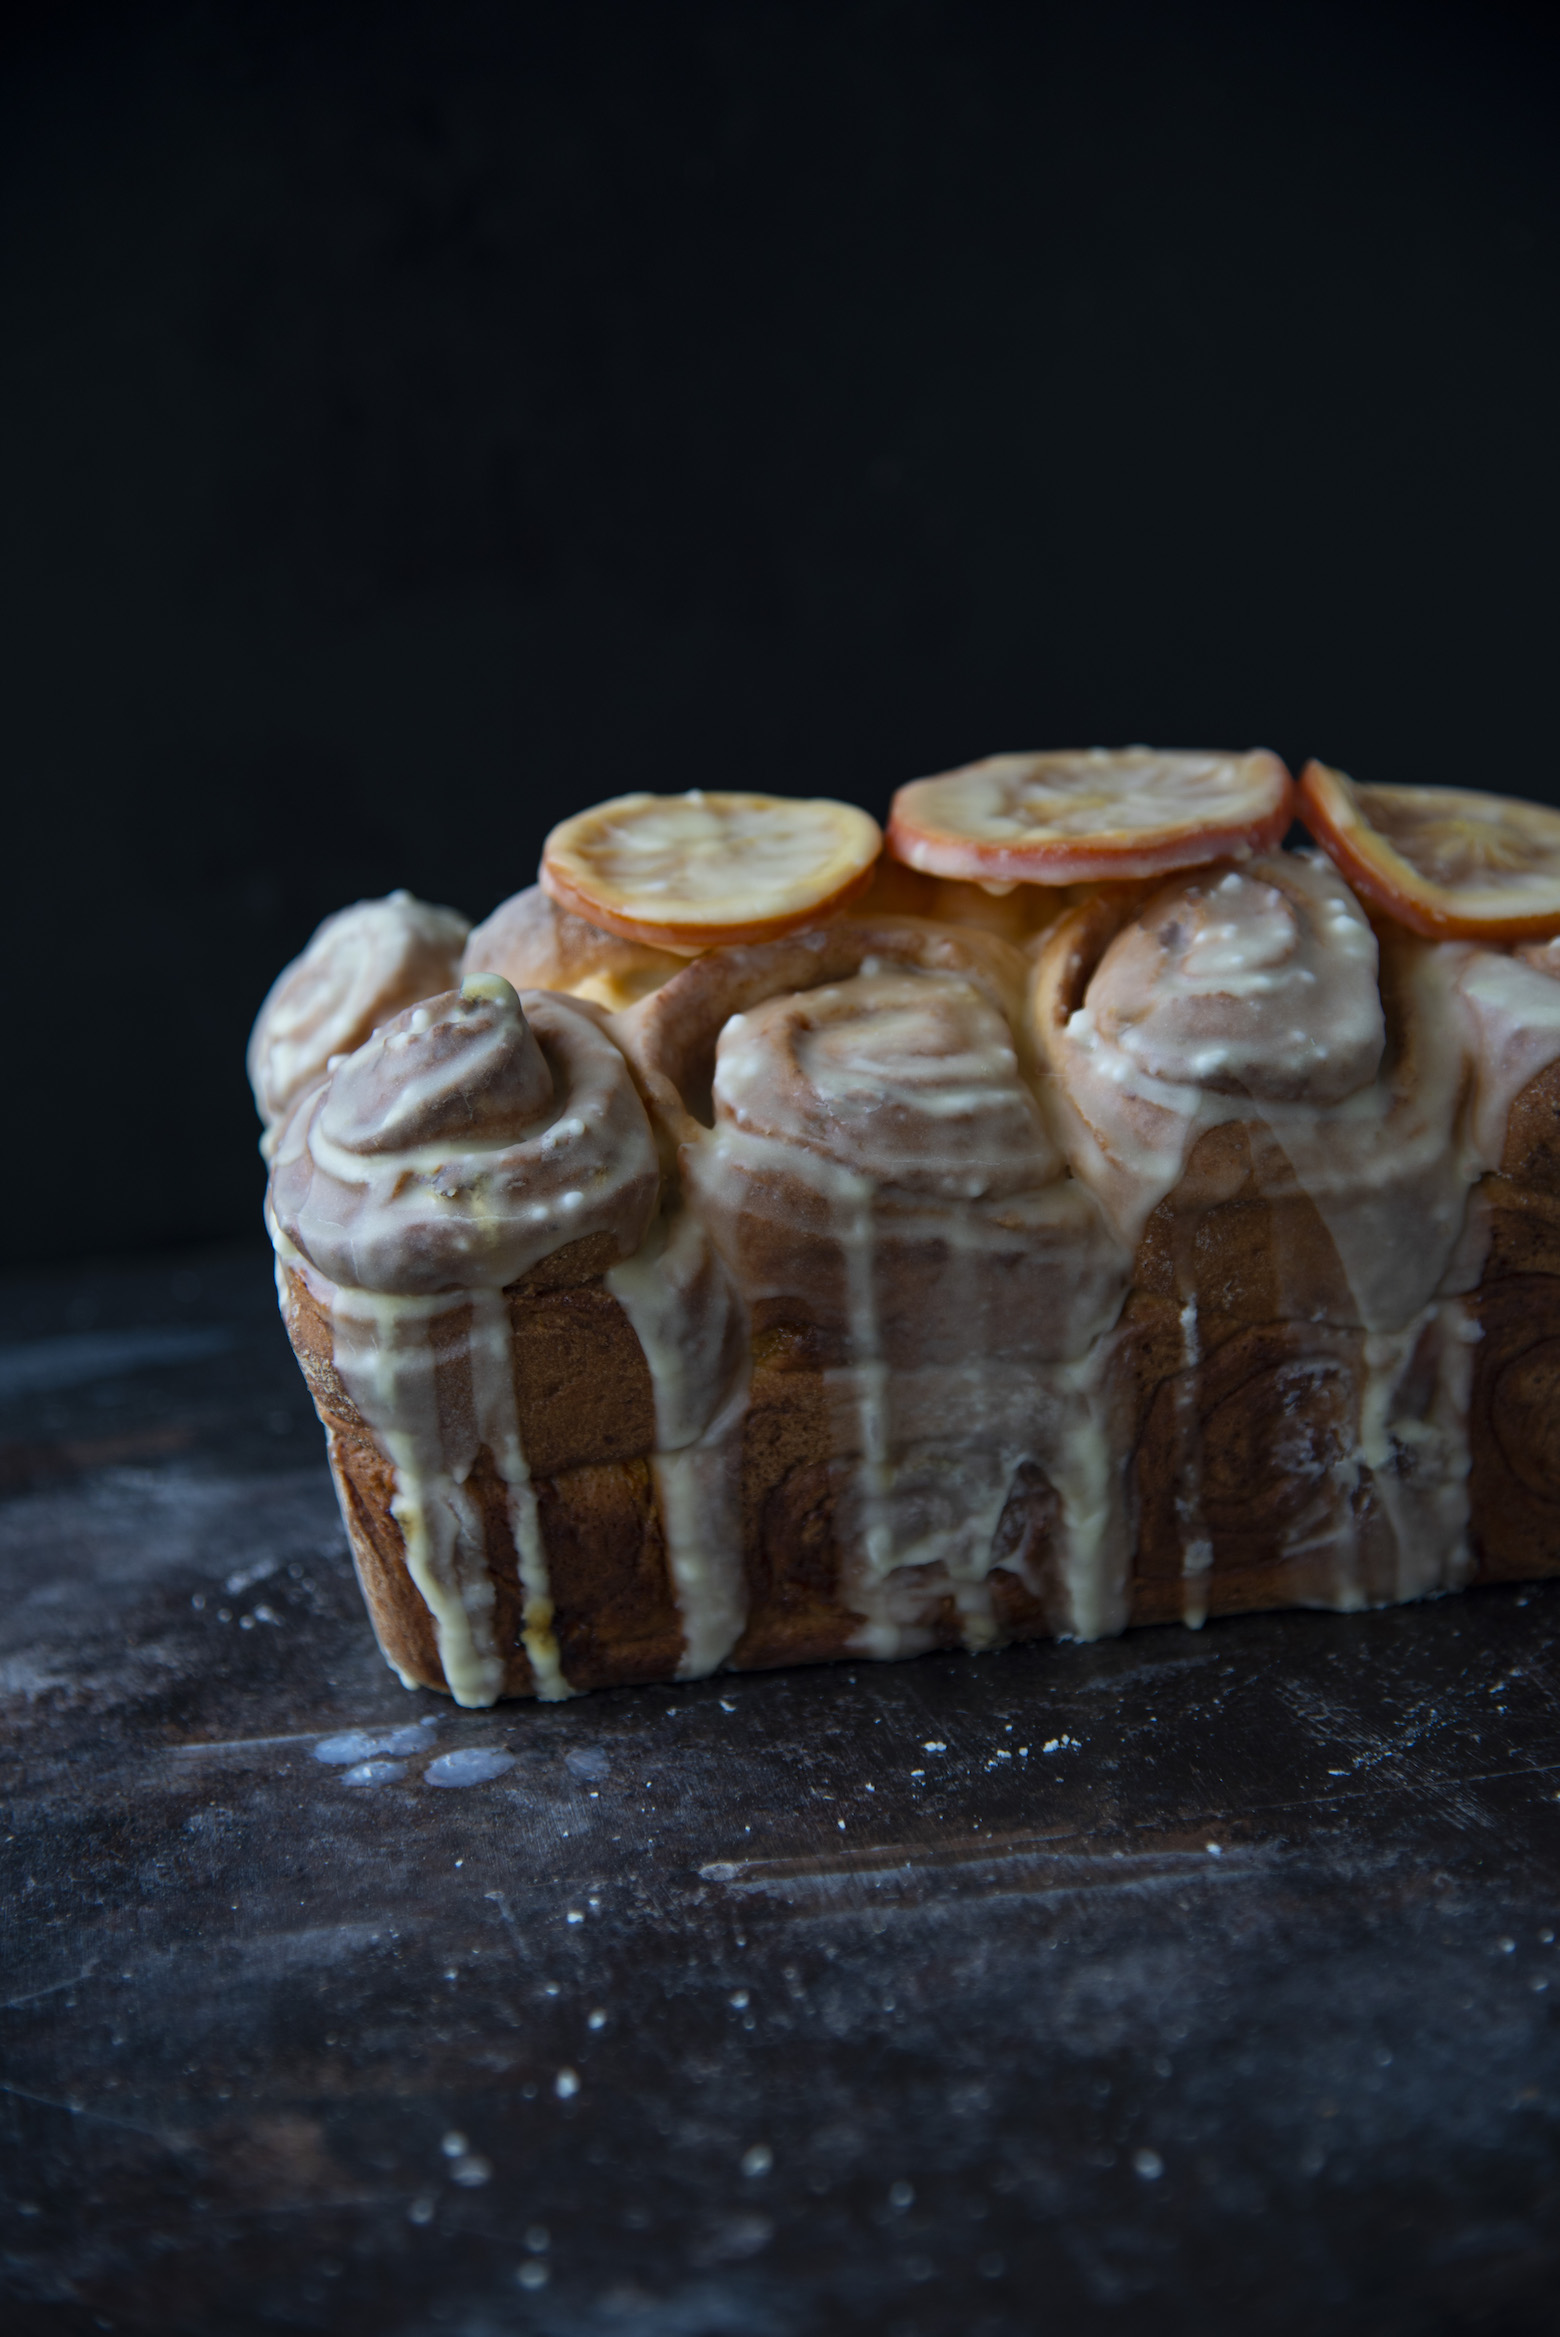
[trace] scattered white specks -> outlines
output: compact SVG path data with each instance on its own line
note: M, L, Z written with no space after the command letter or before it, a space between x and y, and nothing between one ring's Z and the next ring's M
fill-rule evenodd
M741 2169L744 2176L752 2180L769 2174L773 2165L773 2152L767 2144L759 2143L750 2147L742 2156Z
M599 2031L605 2027L607 2020L607 2014L603 2008L595 2008L588 2014L587 2025L591 2031Z
M546 2227L538 2223L528 2227L524 2237L524 2245L531 2254L545 2254L550 2246L550 2233Z
M457 2159L465 2155L469 2148L467 2137L459 2130L452 2130L443 2137L440 2148L444 2156L451 2159Z
M547 2286L550 2276L547 2264L533 2259L522 2263L515 2275L518 2285L528 2291L537 2291Z
M889 2206L898 2211L905 2211L913 2204L915 2196L913 2185L909 2182L901 2179L896 2181L890 2186L888 2194Z
M580 2081L575 2069L565 2066L558 2071L554 2083L554 2091L559 2100L569 2100L575 2097L580 2089Z
M731 1995L728 2001L732 2008L739 2010L746 2010L750 2002L750 1996L748 1991L744 1989L739 1989Z
M842 1831L846 1830L846 1821L842 1818L836 1821L837 1825L837 1829Z
M720 1701L720 1709L729 1714L735 1712L737 1708L734 1703L721 1699Z
M1164 2163L1159 2153L1149 2148L1140 2148L1134 2153L1133 2164L1138 2177L1146 2181L1158 2181L1164 2172Z
M1547 1978L1535 1975L1530 1980L1529 1984L1532 1990L1537 1993L1547 1992L1549 1984Z
M909 1773L912 1780L915 1779L924 1778L925 1774L924 1769L914 1769ZM1560 1799L1559 1795L1556 1799Z
M492 2169L490 2162L480 2155L470 2154L455 2162L451 2170L452 2180L466 2188L482 2187L491 2179Z
M421 2195L412 2201L408 2209L408 2219L416 2225L423 2226L432 2221L435 2211L435 2201L427 2195Z
M1222 1845L1211 1841L1205 1844L1205 1848L1208 1855L1216 1858L1222 1856Z
M940 1752L947 1749L946 1743L941 1740L926 1740L923 1749L929 1752Z
M1502 1937L1498 1943L1499 1951L1503 1954L1511 1954L1515 1952L1516 1942L1508 1937Z
M583 1910L571 1909L566 1912L566 1921L569 1926L584 1924L585 1918Z

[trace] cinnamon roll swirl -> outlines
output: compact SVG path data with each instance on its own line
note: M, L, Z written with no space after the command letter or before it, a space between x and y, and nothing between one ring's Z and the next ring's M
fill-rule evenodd
M294 1248L332 1282L375 1293L424 1298L455 1290L503 1289L566 1244L604 1236L615 1259L636 1250L655 1208L659 1174L648 1123L620 1052L585 1010L557 996L530 992L524 1004L501 976L482 975L395 1018L298 1106L277 1142L270 1181L275 1223Z
M898 1653L942 1641L985 1644L1016 1629L1101 1630L1116 1621L1123 1534L1091 1358L1121 1299L1123 1258L1086 1191L1066 1174L1037 1100L1017 1023L1024 961L997 938L909 921L847 919L776 943L710 953L621 1020L619 1030L679 1148L686 1190L746 1302L755 1330L755 1366L741 1467L751 1617L736 1662L792 1661L802 1651Z
M337 912L322 923L304 952L278 976L260 1009L249 1043L247 1070L266 1131L272 1131L304 1090L324 1078L334 1059L354 1052L380 1026L408 1006L452 986L469 927L455 912L420 902L405 890Z
M1359 1603L1453 1585L1466 1574L1468 1316L1460 1298L1477 1271L1460 1244L1473 1166L1459 1135L1471 1077L1466 1031L1446 955L1401 935L1379 941L1344 882L1320 855L1278 854L1170 884L1123 925L1087 907L1064 920L1039 957L1034 1001L1037 1039L1056 1074L1057 1127L1071 1162L1135 1253L1125 1352L1137 1382L1134 1478L1140 1519L1135 1612L1145 1617L1265 1603Z

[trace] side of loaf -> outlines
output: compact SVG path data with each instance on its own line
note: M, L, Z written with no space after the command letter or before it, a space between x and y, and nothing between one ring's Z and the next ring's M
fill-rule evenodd
M986 889L884 863L868 894L774 937L657 951L526 892L449 954L464 925L399 895L368 922L388 973L379 1012L351 912L273 992L250 1050L262 1092L270 1014L285 1032L285 1077L271 1066L268 1212L284 1318L320 1417L359 1576L382 1650L401 1677L468 1703L842 1657L888 1657L1292 1605L1359 1608L1560 1570L1560 949L1423 938L1370 913L1322 853L1271 848L1129 881ZM350 1020L351 1052L323 1051Z

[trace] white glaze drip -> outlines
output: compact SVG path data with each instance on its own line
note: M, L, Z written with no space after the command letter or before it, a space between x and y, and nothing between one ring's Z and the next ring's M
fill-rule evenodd
M1365 1342L1366 1372L1361 1394L1358 1456L1392 1526L1396 1548L1396 1598L1405 1601L1461 1587L1470 1572L1468 1477L1470 1465L1468 1418L1474 1347L1480 1331L1467 1306L1455 1297L1432 1306L1400 1333L1370 1335ZM1434 1392L1424 1414L1405 1405L1405 1383L1426 1341L1432 1345Z
M1201 1439L1197 1401L1201 1360L1197 1301L1194 1295L1181 1308L1182 1365L1176 1388L1179 1423L1179 1466L1175 1494L1176 1513L1181 1532L1183 1588L1182 1619L1189 1628L1200 1629L1207 1618L1208 1577L1213 1563L1213 1549L1203 1512Z
M503 1690L504 1666L494 1631L495 1591L488 1569L480 1509L466 1487L479 1444L474 1417L461 1435L440 1408L432 1327L438 1319L465 1305L465 1300L392 1298L354 1290L338 1290L333 1311L335 1366L343 1385L394 1467L396 1488L390 1507L403 1537L407 1568L433 1618L442 1668L454 1701L469 1708L490 1705Z
M704 1677L725 1662L741 1635L748 1612L741 1550L740 1469L745 1382L732 1393L747 1347L740 1307L702 1226L691 1210L658 1219L637 1254L609 1270L604 1283L629 1318L650 1369L655 1402L657 1451L651 1456L661 1525L685 1639L678 1677Z
M742 1561L741 1482L742 1437L747 1405L747 1381L744 1373L721 1412L697 1440L677 1450L658 1452L651 1461L668 1561L683 1627L684 1647L676 1675L680 1678L702 1678L722 1667L737 1644L747 1621L747 1587Z
M506 1488L507 1508L522 1594L522 1637L539 1700L561 1701L574 1693L563 1675L555 1633L548 1564L531 1474L522 1447L514 1380L513 1333L507 1304L501 1293L473 1292L468 1336L473 1404L479 1442L487 1447Z

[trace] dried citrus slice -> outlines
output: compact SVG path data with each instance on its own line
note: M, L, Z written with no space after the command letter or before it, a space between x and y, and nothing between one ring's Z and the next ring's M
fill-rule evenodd
M1134 748L1000 755L904 786L896 793L888 834L890 852L925 873L989 882L1063 884L1147 875L1268 849L1280 841L1290 818L1291 783L1285 766L1271 753L1166 752Z
M1471 790L1397 785L1356 785L1345 774L1312 761L1302 775L1295 810L1356 891L1398 923L1429 939L1536 940L1560 932L1560 811L1530 802Z
M627 795L576 815L552 830L544 848L540 881L558 905L613 933L655 947L688 954L724 944L774 939L842 906L867 886L883 840L878 825L865 811L827 799L787 799L755 794L695 791L681 796Z

